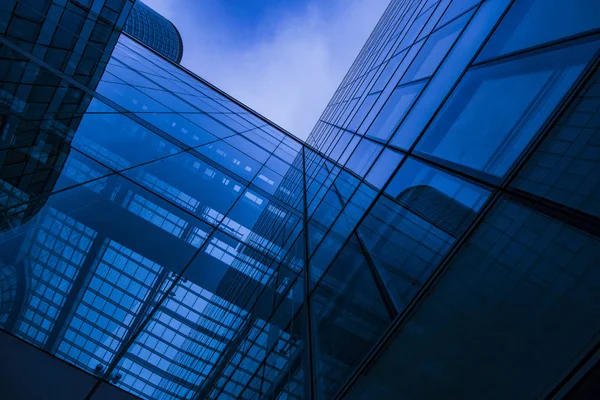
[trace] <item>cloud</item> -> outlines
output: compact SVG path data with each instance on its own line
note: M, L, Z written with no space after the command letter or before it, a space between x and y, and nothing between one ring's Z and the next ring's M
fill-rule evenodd
M236 27L228 26L213 16L203 14L201 1L186 13L185 0L144 0L147 4L172 21L179 28L184 44L183 65L205 79L300 138L306 138L387 6L390 0L315 0L308 3L300 12L271 14L261 20L260 36L238 43L231 31Z

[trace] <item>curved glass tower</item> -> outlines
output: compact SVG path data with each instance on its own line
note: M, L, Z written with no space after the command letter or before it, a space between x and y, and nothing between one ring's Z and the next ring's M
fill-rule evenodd
M180 34L174 25L164 17L140 1L136 1L125 24L124 31L167 58L177 63L181 61L183 53L183 43Z

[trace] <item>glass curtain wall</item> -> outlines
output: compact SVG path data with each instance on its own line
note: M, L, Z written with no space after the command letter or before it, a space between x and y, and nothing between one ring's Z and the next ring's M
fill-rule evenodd
M593 1L405 1L393 0L306 141L316 150L308 161L307 182L310 295L317 394L321 398L530 398L567 393L570 377L592 367L600 333L597 278L600 256L598 200L598 155L599 121L598 60L600 45L600 5ZM338 325L353 327L347 332L340 332Z
M137 0L134 5L129 15L123 28L125 32L172 61L178 64L181 60L183 55L183 42L178 30L171 22L148 6L141 1Z
M0 244L2 301L0 323L3 332L19 338L97 378L87 395L102 399L105 385L114 385L142 398L231 398L274 395L300 398L304 396L304 362L298 357L306 347L303 277L304 255L303 149L300 142L210 85L126 35L118 36L132 3L94 2L87 10L76 0L61 6L48 1L44 9L35 9L27 1L4 4L7 30L0 40L2 55L3 130L22 124L1 146L2 196ZM93 65L96 81L85 82L71 68L90 49L104 55L103 64ZM92 23L110 19L119 23L109 49L95 44L96 32ZM63 67L38 56L58 48L71 59ZM23 23L38 22L40 36L24 37ZM84 12L80 30L72 29L71 9ZM71 102L61 104L51 96L56 92ZM59 39L73 46L63 50Z
M410 398L493 398L546 396L560 391L570 373L578 372L597 344L599 313L599 130L598 51L600 47L600 11L595 1L577 0L576 6L559 1L393 0L310 135L306 144L177 64L124 34L109 48L89 44L106 56L93 86L41 58L37 50L0 36L2 93L13 93L2 114L2 126L14 126L13 119L29 127L1 146L0 329L96 377L88 397L100 399L108 384L143 398L215 399ZM21 8L21 2L12 2L10 20L39 18L51 36L89 43L84 31L64 30L51 13ZM56 108L51 96L34 118L22 113L39 105L21 86L41 94L77 90L84 105ZM68 151L45 151L38 145L17 142L32 132L47 138L58 128L68 133ZM26 63L32 72L16 76L16 63ZM59 152L61 163L34 162ZM124 22L125 7L112 18ZM88 13L99 20L102 7ZM68 54L84 55L77 45ZM20 159L29 169L13 168ZM536 25L535 35L521 33Z

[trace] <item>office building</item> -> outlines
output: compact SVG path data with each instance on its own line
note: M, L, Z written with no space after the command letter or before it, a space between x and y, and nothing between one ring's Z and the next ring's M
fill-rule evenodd
M115 399L261 399L588 398L597 392L600 297L600 6L596 1L392 0L305 143L179 65L181 45L176 56L127 30L138 12L168 23L140 2L101 0L60 2L15 0L2 7L0 46L1 139L0 160L0 325L1 385L8 398ZM147 23L148 37L174 44L155 23ZM80 30L67 23L69 11L80 15ZM30 36L29 23L41 33Z
M175 26L167 19L142 2L138 0L134 4L123 29L126 33L145 44L165 57L176 63L181 61L183 54L183 42L179 32Z

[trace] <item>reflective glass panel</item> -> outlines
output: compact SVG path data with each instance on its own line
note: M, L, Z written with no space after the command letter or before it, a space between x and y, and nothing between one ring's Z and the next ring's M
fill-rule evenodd
M503 176L553 111L578 76L597 47L597 41L566 49L562 49L472 69L468 72L417 146L417 150L443 159L497 176Z
M595 29L600 28L600 2L593 0L571 0L567 2L559 0L532 0L515 2L483 50L478 59L481 60L523 49Z
M446 55L463 28L470 18L473 13L468 13L435 32L429 37L423 46L409 69L403 77L401 82L411 82L432 75L435 70Z
M380 398L396 398L399 393L407 398L422 399L445 398L477 399L536 398L546 397L557 383L557 379L576 366L596 339L600 324L600 276L598 272L600 241L594 237L540 213L508 201L501 201L457 254L444 272L403 326L381 356L358 381L345 398L354 399L368 398L374 393ZM465 376L471 378L468 385L463 384Z
M355 241L351 241L344 248L311 296L311 308L314 316L313 329L318 386L319 393L326 398L333 397L348 375L362 358L390 321L390 317L382 303L364 258L361 254Z
M413 83L415 84L404 85L396 88L371 125L366 135L386 141L390 137L409 109L412 105L416 97L419 95L425 84L424 82Z
M417 291L424 283L454 242L466 230L487 197L489 193L481 188L409 158L403 164L386 189L385 194L379 198L359 227L358 231L398 309L405 307Z
M423 130L448 93L452 88L481 45L499 17L510 2L509 0L498 0L496 1L486 1L481 5L444 62L435 74L415 105L414 109L408 116L390 143L402 149L410 148L414 141Z

